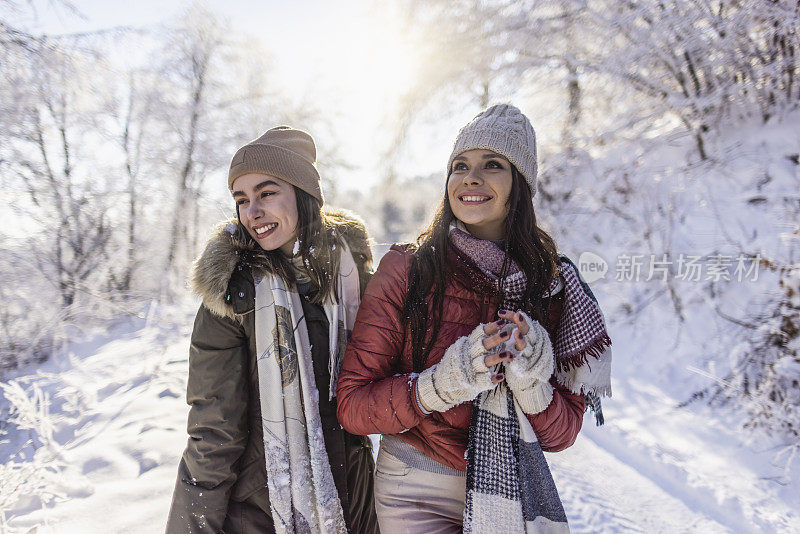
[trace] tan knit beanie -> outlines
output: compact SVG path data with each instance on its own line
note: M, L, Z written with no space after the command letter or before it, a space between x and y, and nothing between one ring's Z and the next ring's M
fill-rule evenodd
M279 126L269 130L260 137L240 148L232 158L228 179L228 185L231 190L235 179L248 173L261 173L279 178L306 192L320 201L320 205L324 203L319 174L315 166L316 150L312 137L305 132L285 126Z
M525 178L531 189L532 197L537 193L537 157L535 132L528 118L514 105L500 104L491 107L480 113L469 123L460 130L448 162L448 176L451 169L454 158L465 151L473 149L484 149L491 150L507 158Z

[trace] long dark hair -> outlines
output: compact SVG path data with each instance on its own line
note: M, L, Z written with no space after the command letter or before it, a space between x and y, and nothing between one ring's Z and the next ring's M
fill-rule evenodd
M419 235L409 273L404 313L410 324L411 345L414 372L421 371L438 335L441 324L446 278L452 274L448 259L450 223L455 219L445 186L444 197L430 226ZM521 173L512 164L512 186L507 203L509 210L505 223L504 244L506 259L501 277L505 276L509 260L513 260L526 275L527 281L522 300L523 310L539 322L543 322L547 304L540 298L544 290L557 273L558 259L557 248L553 238L538 226L531 199L531 189ZM429 317L429 305L433 312L433 317Z
M319 289L311 300L316 303L323 303L329 298L338 302L335 282L339 271L339 265L337 247L342 247L342 237L339 233L336 215L327 213L322 210L319 200L299 188L293 186L295 194L298 217L297 228L298 251L312 286ZM249 266L261 269L278 275L289 285L296 284L297 278L291 262L279 249L269 251L262 249L241 223L237 207L238 228L234 238L244 250L242 261Z

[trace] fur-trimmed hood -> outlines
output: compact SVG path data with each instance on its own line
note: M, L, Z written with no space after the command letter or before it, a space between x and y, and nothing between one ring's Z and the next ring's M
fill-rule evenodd
M234 237L237 230L237 219L232 219L218 224L207 243L205 249L193 263L190 284L192 291L202 298L203 305L216 315L231 318L235 317L232 305L227 298L228 288L231 277L244 252L251 248ZM333 208L324 208L328 220L333 222L338 232L345 240L350 248L358 267L362 293L372 268L372 256L369 237L364 222L356 215L348 210ZM250 265L254 270L253 274L258 276L258 265Z

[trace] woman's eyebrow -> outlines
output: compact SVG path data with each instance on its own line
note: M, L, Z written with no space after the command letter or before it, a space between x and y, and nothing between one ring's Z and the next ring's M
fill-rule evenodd
M269 179L271 180L266 180L260 183L254 187L254 191L258 191L263 188L272 185L279 187L279 184L273 180Z
M493 152L488 154L484 154L481 159L491 159L495 158L508 159L501 155ZM467 161L467 158L463 156L457 156L453 158L453 161Z
M254 191L256 192L268 186L273 185L279 187L279 184L273 180L265 180L254 187ZM238 190L232 192L232 195L234 198L238 196L246 196L245 192Z

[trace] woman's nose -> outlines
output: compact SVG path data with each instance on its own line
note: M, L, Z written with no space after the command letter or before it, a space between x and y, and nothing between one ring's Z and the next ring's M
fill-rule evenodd
M260 202L256 200L252 202L248 205L247 212L248 218L251 220L255 220L262 216L263 216L263 210Z
M463 180L464 185L480 185L482 182L482 178L481 178L479 169L472 168L464 177Z

